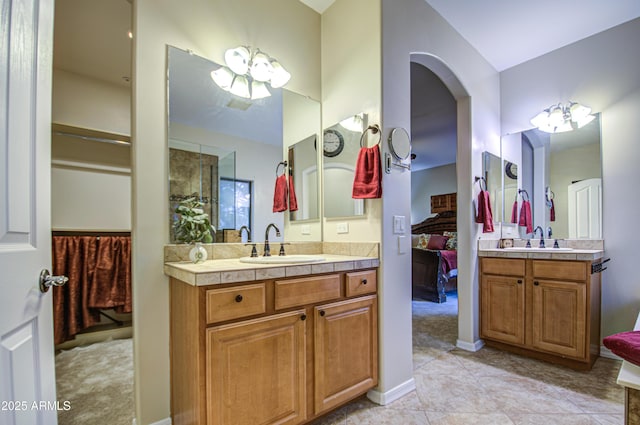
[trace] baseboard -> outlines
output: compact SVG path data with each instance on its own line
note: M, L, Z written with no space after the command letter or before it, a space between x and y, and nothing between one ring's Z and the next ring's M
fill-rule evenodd
M385 405L390 403L396 400L413 391L416 387L414 378L412 378L386 392L381 392L374 389L368 391L367 396L370 400L377 404L381 405Z
M153 423L148 425L172 425L172 421L170 417ZM132 422L132 425L136 425L137 423L135 417Z
M614 360L618 360L622 361L623 359L615 354L610 350L603 345L600 348L600 356L606 358L612 359Z
M481 349L484 345L484 341L482 340L478 340L473 343L465 342L467 341L457 340L456 345L457 347L466 351L475 352Z

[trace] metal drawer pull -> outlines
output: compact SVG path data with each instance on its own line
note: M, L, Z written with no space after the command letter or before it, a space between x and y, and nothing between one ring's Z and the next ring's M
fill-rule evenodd
M235 301L239 303L240 302L243 300L243 296L239 294L239 296L238 294L235 298Z
M52 276L47 269L43 269L40 274L39 281L39 288L42 293L46 293L51 286L62 286L68 282L69 278L65 276Z
M319 312L320 316L325 316L325 312L326 311L322 310Z
M539 282L538 281L534 281L534 285L537 286L539 286Z
M520 279L518 279L517 282L518 284L522 284L523 281Z
M367 280L368 279L362 279L361 283L364 285L366 285L368 283Z

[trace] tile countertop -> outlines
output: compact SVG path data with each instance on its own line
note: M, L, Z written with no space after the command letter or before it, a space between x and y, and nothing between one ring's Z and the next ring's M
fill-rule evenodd
M261 264L240 262L238 258L228 259L215 259L196 264L189 262L168 262L164 264L164 274L195 286L233 283L269 279L345 271L370 268L379 266L379 258L345 255L321 254L325 259L321 261L310 263L282 264Z
M541 259L564 260L571 260L590 261L599 259L604 257L604 251L597 249L574 249L570 251L553 252L551 247L548 252L530 252L514 251L497 248L491 249L478 249L478 256L483 257L516 258Z

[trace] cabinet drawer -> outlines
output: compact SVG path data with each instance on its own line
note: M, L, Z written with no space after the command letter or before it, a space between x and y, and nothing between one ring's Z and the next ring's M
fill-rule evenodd
M524 276L525 272L525 259L512 259L490 258L481 258L482 273L486 274L516 276Z
M208 324L228 320L264 313L266 308L265 283L245 285L218 289L211 289L206 291L206 319Z
M533 260L533 278L544 278L556 280L569 280L582 281L587 279L587 263L583 262L542 260Z
M332 275L275 281L275 309L281 309L310 304L329 300L339 298L341 295L340 285L341 281L339 274Z
M375 270L371 270L367 271L357 272L351 273L347 273L346 278L346 296L349 297L362 294L375 293L377 289L377 275Z

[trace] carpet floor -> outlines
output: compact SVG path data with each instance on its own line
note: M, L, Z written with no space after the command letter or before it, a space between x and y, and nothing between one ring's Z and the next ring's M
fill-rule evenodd
M118 339L98 343L61 352L56 355L56 370L57 400L70 402L71 409L67 411L59 411L58 418L59 425L131 425L135 412L133 389L133 356L132 339Z

